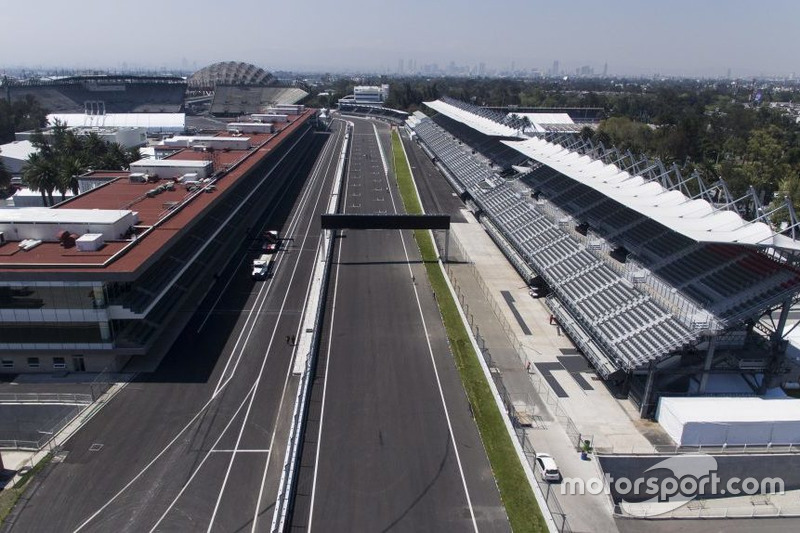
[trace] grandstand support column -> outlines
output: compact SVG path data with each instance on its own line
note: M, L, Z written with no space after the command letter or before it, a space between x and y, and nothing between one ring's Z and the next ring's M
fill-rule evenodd
M650 363L648 371L648 375L646 385L641 399L640 408L640 416L645 419L648 416L650 401L653 391L656 372L656 366L654 363Z
M704 394L706 389L709 377L709 372L712 366L714 356L717 343L717 336L709 336L709 342L706 356L702 375L698 391L700 395Z
M789 313L791 309L792 302L791 298L787 298L783 303L781 307L781 312L779 318L779 320L771 339L773 343L778 344L782 340L786 323L788 318Z
M759 394L765 393L767 389L781 385L783 379L786 348L788 344L783 338L785 328L792 305L792 299L789 298L783 302L778 322L775 329L770 338L771 344L772 357L768 366L768 371L765 375L759 388Z
M444 259L443 257L445 263L449 263L449 247L450 233L450 229L446 230L445 231L444 256Z

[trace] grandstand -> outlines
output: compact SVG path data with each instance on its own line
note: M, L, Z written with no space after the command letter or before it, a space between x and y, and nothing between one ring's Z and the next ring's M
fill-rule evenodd
M308 92L298 88L250 86L244 85L237 86L230 85L216 85L210 111L212 115L223 116L235 116L265 112L267 108L280 104L296 104L308 96Z
M12 103L24 99L29 95L37 99L44 108L53 113L84 113L93 114L116 113L174 113L182 111L187 81L179 77L135 76L74 76L49 81L35 80L8 82L2 87L6 99Z
M800 291L800 271L794 264L800 245L793 237L773 232L766 210L754 222L742 219L723 182L712 189L701 183L698 176L682 177L677 168L596 146L574 134L541 132L535 137L516 118L446 98L425 104L439 113L433 120L418 112L406 122L423 147L464 200L478 214L488 232L526 280L548 295L547 303L560 324L606 382L638 403L642 416L650 416L661 395L704 395L711 374L741 374L756 395L783 379L784 330L790 307ZM499 146L518 154L514 157L500 151ZM761 320L775 312L777 321Z
M338 105L339 110L343 113L348 113L384 119L396 122L402 124L409 118L409 113L403 111L377 105L366 105L351 103L343 103L340 101Z

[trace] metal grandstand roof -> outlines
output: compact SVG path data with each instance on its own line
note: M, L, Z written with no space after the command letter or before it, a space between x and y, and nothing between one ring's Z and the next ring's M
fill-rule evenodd
M440 100L424 102L425 105L438 112L456 121L464 124L486 135L494 136L520 138L524 138L517 130L484 117L479 116L475 114Z
M697 242L733 244L800 250L800 244L796 241L774 233L768 225L762 222L752 222L745 220L736 212L717 209L705 200L689 198L680 191L666 189L660 184L623 171L616 167L538 138L533 138L523 141L501 141L519 152L548 166L568 177L598 191L613 200Z

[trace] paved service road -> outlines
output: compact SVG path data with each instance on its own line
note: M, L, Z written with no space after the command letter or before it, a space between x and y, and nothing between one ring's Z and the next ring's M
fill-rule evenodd
M250 260L259 253L258 242L247 242L229 264L198 309L186 310L194 315L157 371L127 386L65 445L66 458L54 467L6 528L15 531L264 531L270 528L297 382L290 370L294 352L284 337L297 334L320 235L318 217L326 209L344 129L338 122L331 134L309 133L308 143L279 170L293 177L284 198L264 208L276 206L256 228L279 228L285 240L274 277L261 283L250 280Z
M509 531L509 525L451 354L436 304L411 231L345 231L338 236L316 377L314 381L291 528L300 531L348 532L355 531ZM348 213L402 213L402 203L390 173L391 151L388 128L385 124L347 117L355 123L342 211Z

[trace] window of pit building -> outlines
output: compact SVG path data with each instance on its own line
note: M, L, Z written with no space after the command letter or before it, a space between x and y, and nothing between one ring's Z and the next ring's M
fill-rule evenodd
M66 367L66 361L64 357L53 357L53 368L56 369L65 369Z
M2 359L1 363L0 361L0 366L2 366L2 368L13 368L14 366L14 361L11 359Z
M27 359L28 367L31 368L39 368L40 366L40 361L38 357L28 357Z

